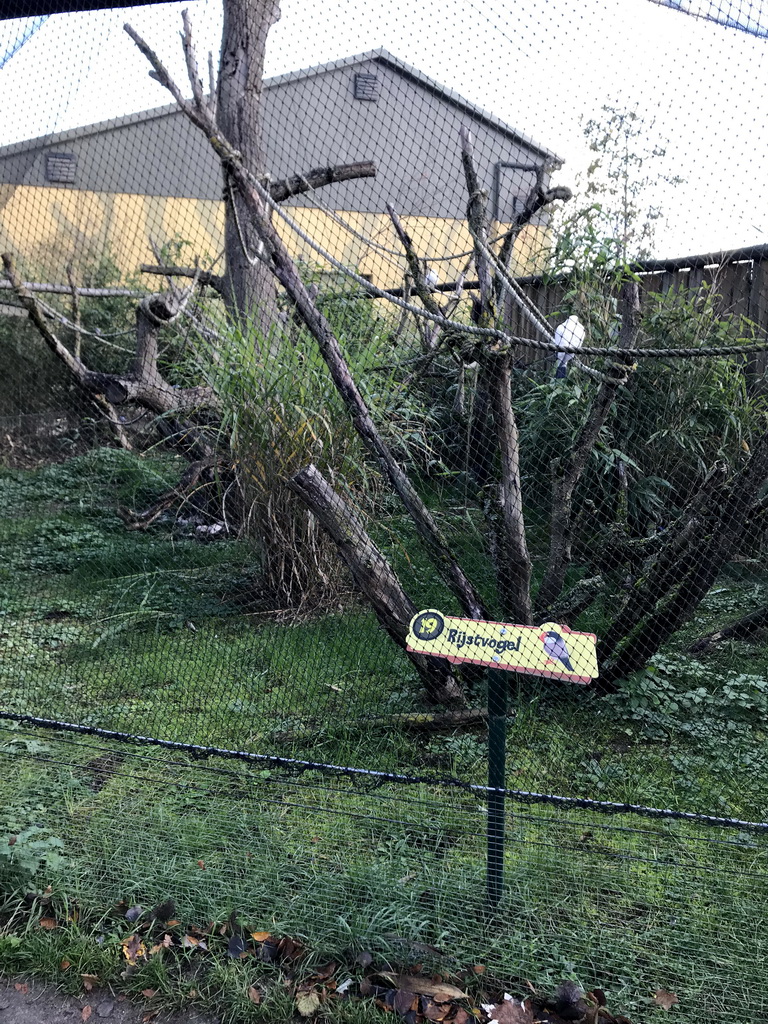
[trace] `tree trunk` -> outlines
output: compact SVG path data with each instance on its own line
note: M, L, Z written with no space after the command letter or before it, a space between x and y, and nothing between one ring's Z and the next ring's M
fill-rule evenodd
M257 176L263 178L267 172L263 143L262 90L265 50L269 30L280 18L279 0L224 0L224 18L217 95L217 122L222 133L242 155L245 165ZM230 190L225 181L226 209L225 232L226 268L224 276L224 296L231 311L256 325L265 339L276 330L278 322L275 279L266 262L259 258L262 246L238 189Z
M288 480L287 485L306 505L335 542L340 556L348 566L357 585L371 604L379 622L396 644L404 650L410 621L418 609L404 591L394 570L366 532L359 518L333 489L314 465L308 465ZM463 702L463 696L460 684L455 678L448 662L419 654L407 652L421 679L428 697L436 703Z
M547 568L536 598L537 620L548 618L549 608L561 594L567 571L571 562L574 527L573 502L575 490L581 479L600 432L608 417L618 391L624 380L624 374L620 366L616 366L605 378L590 408L587 419L572 447L558 467L553 489L552 510L550 520L550 550ZM640 324L639 287L635 281L628 281L622 286L622 328L619 344L622 349L632 350L636 345Z

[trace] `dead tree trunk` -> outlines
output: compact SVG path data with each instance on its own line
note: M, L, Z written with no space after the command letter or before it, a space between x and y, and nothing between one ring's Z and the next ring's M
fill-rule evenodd
M500 463L498 484L494 484L489 496L487 521L492 543L499 597L503 615L511 621L526 624L531 623L531 562L527 546L521 489L518 429L511 398L511 371L509 354L487 354L482 357L483 383L487 387ZM479 298L473 305L473 319L481 327L493 326L496 316L492 272L487 253L488 236L487 193L481 188L475 165L471 136L465 128L461 130L462 159L468 194L467 222L474 244L479 286Z
M268 33L281 16L278 0L224 0L224 18L217 93L217 123L222 133L241 154L246 165L258 177L264 179L267 171L263 144L262 87L265 51ZM231 312L254 323L264 338L269 338L279 325L275 279L262 255L262 245L240 193L225 181L226 212L225 229L226 266L223 284L225 298Z
M689 653L698 655L708 653L714 645L728 639L751 640L768 625L768 606L763 606L727 626L700 637L687 648Z
M359 588L370 603L381 625L398 646L404 649L409 624L418 609L404 591L393 569L367 533L358 517L334 490L315 466L311 465L297 472L286 484L298 496L330 535ZM408 652L408 656L416 668L429 699L441 704L463 700L462 691L447 662Z

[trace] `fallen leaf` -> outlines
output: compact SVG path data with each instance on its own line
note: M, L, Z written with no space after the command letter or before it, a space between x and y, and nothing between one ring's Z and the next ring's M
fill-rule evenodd
M253 939L258 942L264 942L270 938L270 932L266 931L258 931L250 933Z
M466 1024L470 1020L470 1016L463 1008L458 1008L455 1015L452 1020L452 1024Z
M49 917L42 917L38 922L41 927L47 930L52 930L57 928L58 924L55 918Z
M173 945L173 937L166 933L161 941L150 948L149 954L151 956L163 951L163 949L168 948Z
M188 993L188 998L193 1000L198 998L199 994L198 992L195 988L191 988Z
M247 994L250 1001L256 1005L260 1004L261 1000L261 992L255 985L249 986Z
M526 1005L516 999L509 997L505 996L504 1000L498 1004L483 1005L483 1008L488 1015L490 1021L497 1021L501 1024L533 1024L534 1019L530 1010Z
M204 860L201 859L197 861L197 865L200 869L205 870L205 864Z
M317 969L316 975L313 976L315 981L324 981L330 978L335 972L338 965L334 960Z
M393 1005L396 1012L401 1016L405 1016L412 1009L416 998L413 992L403 989L398 989L395 994Z
M143 1015L142 1020L142 1024L147 1024L159 1015L159 1010L152 1010Z
M145 998L150 999L156 995L157 989L147 988L141 991L141 993Z
M82 1008L81 1017L82 1021L87 1021L90 1017L92 1013L92 1007L89 1005L87 1005Z
M482 964L476 964L471 968L475 974L483 974L486 970L486 966Z
M65 972L71 966L71 962L65 959L60 962L60 969Z
M293 939L288 936L284 936L278 944L278 951L282 958L288 960L295 960L302 956L304 952L304 948L301 943Z
M423 1012L425 1018L430 1021L437 1022L442 1022L450 1011L451 1007L445 1003L439 1004L429 1000L424 1007Z
M676 994L664 989L657 989L654 995L654 1003L666 1010L670 1010L671 1006L675 1004L679 1004L679 999Z
M300 993L297 997L296 1003L299 1014L306 1017L310 1016L316 1012L320 1006L321 1001L319 995L315 989Z
M26 994L29 992L29 988L28 984L24 983L14 983L14 989L22 994Z
M125 938L121 942L123 952L130 966L135 966L139 958L145 959L147 954L146 947L138 934L134 934Z
M428 995L432 997L436 1002L447 1002L454 999L462 999L467 998L467 993L445 982L434 982L430 979L421 976L407 975L399 975L381 972L379 976L390 982L398 989L404 989L414 993Z
M243 958L247 953L247 948L245 940L239 934L233 934L229 941L227 948L228 955L233 958Z
M93 987L99 984L99 980L98 976L93 974L83 973L81 977L85 990L88 992L92 991Z
M18 839L18 835L11 835L8 839L8 846L12 846L11 847L15 845Z
M155 907L151 913L151 917L165 923L176 916L176 909L174 901L169 899Z

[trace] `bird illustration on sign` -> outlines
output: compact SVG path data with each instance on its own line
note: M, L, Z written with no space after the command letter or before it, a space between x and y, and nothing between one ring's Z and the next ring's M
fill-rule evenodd
M540 639L543 641L544 649L547 655L547 664L555 664L559 662L570 672L574 671L573 665L570 658L568 649L562 635L553 630L549 630L541 634Z

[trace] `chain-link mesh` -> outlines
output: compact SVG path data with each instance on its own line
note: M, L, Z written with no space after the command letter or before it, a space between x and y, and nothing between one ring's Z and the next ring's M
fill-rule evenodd
M672 1008L681 1021L768 1015L763 914L768 876L766 569L768 253L760 142L767 14L762 5L599 0L320 6L229 0L62 13L22 0L0 20L0 222L1 482L0 863L11 893L48 886L85 919L173 898L180 943L199 944L192 925L229 920L229 955L266 961L275 935L340 965L334 984L318 974L289 1012L344 1012L341 995L369 997L408 1020L537 1020L653 1020ZM282 1004L250 997L231 1013L280 1017ZM239 939L232 909L260 938Z

